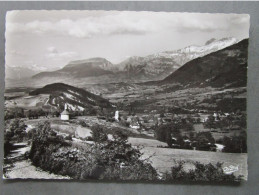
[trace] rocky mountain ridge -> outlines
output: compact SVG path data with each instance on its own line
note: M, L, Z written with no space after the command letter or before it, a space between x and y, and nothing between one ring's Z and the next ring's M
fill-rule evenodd
M186 86L201 86L224 87L242 87L246 86L247 80L247 68L248 46L248 38L221 50L212 53L202 57L197 58L187 63L181 67L176 71L164 79L157 83L163 84L170 83L174 83Z

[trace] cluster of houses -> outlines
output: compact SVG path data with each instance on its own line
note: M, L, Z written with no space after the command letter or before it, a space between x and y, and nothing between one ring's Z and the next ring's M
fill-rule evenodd
M148 115L149 114L137 115L128 115L128 113L123 111L116 111L115 114L115 121L120 122L118 121L123 121L128 124L130 128L136 129L140 129L143 128L146 130L150 130L153 126L158 125L169 123L173 121L173 119L178 119L180 120L184 118L188 118L188 115L184 114L183 115L177 114L168 113L160 114L153 113Z
M166 124L178 119L180 120L189 118L190 116L194 123L205 123L210 118L208 117L212 115L215 122L219 121L231 115L230 113L219 113L207 114L203 113L197 114L176 114L165 112L167 113L159 114L155 113L138 115L129 115L129 113L125 111L120 111L116 110L114 115L114 119L117 123L121 121L131 128L136 129L142 129L149 130L156 125ZM64 121L68 121L70 118L70 113L66 104L65 105L64 110L60 115L60 119Z

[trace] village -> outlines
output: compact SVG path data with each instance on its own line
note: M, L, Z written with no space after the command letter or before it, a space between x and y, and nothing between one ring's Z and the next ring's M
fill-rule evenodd
M162 92L170 86L161 87L152 91L150 87L136 85L127 91L122 90L117 92L118 95L112 91L108 94L103 93L103 97L107 98L112 102L114 106L110 108L102 108L95 106L91 108L81 109L77 109L70 103L65 103L59 108L47 103L50 100L48 95L40 95L32 96L26 94L20 97L15 93L12 97L11 93L7 94L5 116L5 120L20 117L26 120L55 120L58 124L62 121L69 123L82 123L89 128L97 124L99 124L108 128L117 127L129 132L149 138L169 143L166 147L173 148L194 150L194 149L210 151L224 151L224 145L228 141L227 137L237 137L241 136L245 137L246 119L245 111L240 102L246 92L244 88L240 88L228 90L214 90L202 88L202 93L197 93L198 89L177 90L171 92L167 90L167 95L163 97ZM159 139L157 134L159 128L170 124L176 125L175 132L170 132L170 138ZM202 140L201 146L197 148L197 140ZM82 138L87 138L81 131ZM242 152L247 150L243 147ZM85 134L89 136L88 130ZM233 102L230 106L228 102ZM134 92L134 96L130 95Z
M184 114L178 112L174 113L170 112L170 109L166 109L165 112L154 110L149 113L138 113L131 109L131 112L127 111L112 109L113 110L105 109L100 110L95 114L89 114L84 115L84 112L70 110L66 103L63 110L50 112L46 112L42 110L37 112L34 110L27 111L16 109L18 114L27 126L26 131L29 132L36 128L38 123L48 121L55 132L66 140L70 140L75 143L85 147L85 144L90 145L94 143L92 137L92 129L97 125L107 128L108 139L113 139L112 134L114 128L119 129L129 136L128 142L137 147L141 146L145 155L151 155L150 151L156 151L156 148L168 149L174 152L180 151L182 155L181 159L194 160L190 156L189 152L202 151L212 153L216 152L225 155L229 152L233 152L233 145L226 145L232 142L226 137L236 137L241 136L243 127L239 121L246 119L242 118L242 113L234 113L212 112L202 110L198 113L194 110L189 110L189 112ZM155 152L156 155L151 158L154 162L158 161L157 169L162 172L169 170L172 165L170 162L161 167L161 163L162 157ZM243 173L245 166L236 173ZM241 151L234 152L246 152L246 148L242 148ZM171 133L168 140L168 131ZM245 146L245 136L243 140ZM224 161L230 157L227 157ZM178 110L174 108L173 110Z

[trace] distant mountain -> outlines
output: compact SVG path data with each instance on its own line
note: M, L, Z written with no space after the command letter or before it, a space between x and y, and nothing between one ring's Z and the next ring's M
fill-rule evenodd
M6 65L5 67L5 71L6 79L20 79L29 78L38 73L38 72L33 70L29 68L23 67L11 67Z
M135 77L145 77L151 79L158 80L163 78L169 75L180 67L187 62L199 57L201 57L213 52L220 50L236 43L238 41L234 38L224 38L219 40L214 39L208 40L204 46L189 46L185 48L173 51L168 51L162 52L144 57L140 57L136 56L129 58L117 65L118 69L127 73L128 77L134 78Z
M103 58L90 58L92 59L73 61L71 62L61 69L51 72L42 72L33 76L32 78L37 79L47 78L47 77L51 78L55 77L68 78L74 78L93 77L100 76L114 73L111 71L113 68L113 64L107 60Z
M112 63L107 60L103 58L89 58L91 59L86 59L82 60L72 61L67 65L63 68L65 69L72 68L79 68L79 69L86 66L87 67L91 66L98 67L104 70L109 71L113 71L115 67L114 66Z
M158 83L162 84L173 83L178 83L185 86L202 86L225 87L237 87L246 86L247 78L247 66L248 44L248 39L246 39L226 48L207 55L202 57L197 58L187 63L170 75L163 80Z
M155 55L151 55L149 56L143 57L139 57L135 56L129 58L117 65L119 67L120 73L124 73L127 79L128 78L133 78L131 79L137 78L145 80L149 80L151 79L158 80L163 78L174 71L181 66L180 65L179 63L175 62L174 58L173 58L169 56Z
M47 85L42 88L37 89L29 93L29 95L49 94L49 98L47 102L48 105L54 106L58 108L63 109L65 104L69 105L68 106L68 109L73 110L84 110L85 108L89 108L95 106L97 106L103 108L107 108L112 106L112 105L109 101L105 99L100 96L96 95L84 90L84 89L74 87L66 84L60 83L56 83L48 85Z

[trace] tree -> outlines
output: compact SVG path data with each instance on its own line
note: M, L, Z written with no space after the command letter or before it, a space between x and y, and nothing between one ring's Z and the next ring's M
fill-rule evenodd
M156 128L155 131L155 136L157 140L164 142L166 142L170 148L172 145L172 138L173 136L178 137L178 136L180 133L179 129L179 125L174 123L169 123L167 124L161 125Z
M99 125L96 125L91 128L92 132L90 133L92 133L92 137L93 141L98 142L100 142L107 141L108 137L106 133L105 132L104 127L103 127Z
M215 117L213 115L209 115L207 121L205 123L205 127L210 128L210 130L213 128L215 128Z
M10 131L13 136L14 137L18 139L18 140L22 140L26 134L26 130L25 132L27 126L22 120L18 119L14 119L10 124L7 130L8 131Z
M239 136L227 137L225 136L223 139L223 145L225 146L223 150L223 152L236 153L246 153L247 151L247 136L245 131L242 131Z
M197 149L199 150L203 150L208 151L212 149L211 147L215 144L215 140L210 132L199 132L201 133L197 133L196 137L197 145Z
M229 124L227 119L225 118L221 119L221 120L217 122L217 126L221 129L221 131L225 129L226 126L227 128Z
M210 132L199 132L198 134L197 132L196 138L198 142L200 140L202 143L202 140L206 140L206 142L208 142L212 144L216 143L215 142L215 140Z

